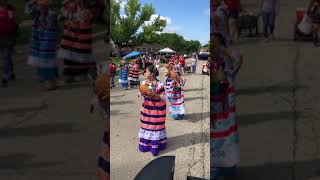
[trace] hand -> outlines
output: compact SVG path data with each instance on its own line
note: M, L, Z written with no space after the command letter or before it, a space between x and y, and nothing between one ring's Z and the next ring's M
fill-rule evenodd
M149 97L154 97L155 93L152 91L148 91L147 94Z

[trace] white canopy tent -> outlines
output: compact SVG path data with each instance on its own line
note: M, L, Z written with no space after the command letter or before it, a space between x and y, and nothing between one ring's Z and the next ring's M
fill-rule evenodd
M171 49L167 47L167 48L162 49L157 52L161 53L174 53L176 52Z

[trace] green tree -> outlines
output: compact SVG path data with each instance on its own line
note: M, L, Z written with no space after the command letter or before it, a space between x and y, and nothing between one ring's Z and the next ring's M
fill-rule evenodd
M184 53L185 47L185 41L183 37L175 33L163 33L160 35L159 42L160 43L166 46L171 48L175 51L179 53Z
M187 44L185 48L185 52L188 53L198 52L201 47L201 43L198 41L192 40L190 41L186 41L186 45Z
M150 25L145 25L145 22L150 20L151 16L155 14L155 10L151 4L146 4L143 6L136 0L128 0L128 1L124 8L125 15L123 16L120 15L120 2L115 0L111 0L111 11L110 15L111 29L111 38L120 50L124 47L130 47L135 46L140 44L146 40L153 40L157 37L156 32L159 31L161 32L166 25L166 21L159 18L161 17L156 18L154 22L149 24ZM141 32L137 32L141 29Z

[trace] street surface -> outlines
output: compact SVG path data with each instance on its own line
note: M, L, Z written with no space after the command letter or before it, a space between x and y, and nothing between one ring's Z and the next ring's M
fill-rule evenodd
M320 105L319 96L320 88L319 84L320 80L319 69L320 61L320 49L313 46L312 42L293 42L293 37L295 17L295 8L307 7L308 1L286 0L282 0L279 13L277 19L275 35L277 39L268 43L264 43L261 38L256 38L252 39L242 38L239 43L232 47L232 50L244 53L244 63L237 79L237 107L238 121L240 128L241 161L238 176L238 180L319 180L320 178ZM243 0L244 9L249 10L257 10L258 6L257 1L251 0Z
M44 92L35 81L35 70L26 64L27 60L27 48L24 46L18 46L14 57L15 69L17 80L13 82L9 82L8 87L0 87L0 136L1 140L0 147L0 180L69 180L73 179L82 180L96 180L97 159L102 139L104 127L104 122L98 113L90 114L89 109L92 96L92 89L88 81L80 82L69 85L59 82L61 87L57 91ZM104 42L96 42L94 51L98 61L106 60L106 48Z
M206 75L201 75L201 66L206 61L198 61L197 74L193 75L187 74L184 76L187 80L185 88L185 97L186 115L184 119L179 121L171 119L167 109L167 117L166 124L168 140L167 149L160 152L159 156L164 156L171 155L176 156L175 175L175 180L186 180L187 175L209 178L209 126L209 90L210 78ZM154 158L151 153L141 153L138 149L138 143L139 141L138 134L140 126L140 111L142 99L138 97L138 89L123 90L119 88L119 83L117 87L111 90L111 168L111 179L132 180L142 168ZM164 81L164 67L160 71L159 81Z

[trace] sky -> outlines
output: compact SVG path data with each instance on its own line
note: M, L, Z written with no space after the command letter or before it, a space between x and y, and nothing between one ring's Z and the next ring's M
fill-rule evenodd
M148 3L149 4L151 3L155 9L156 13L152 18L159 16L167 20L167 27L165 28L165 32L174 32L178 34L183 36L187 40L196 40L200 41L203 46L208 43L210 35L210 0L138 0L142 4ZM126 4L126 0L119 0L122 1L122 5Z

